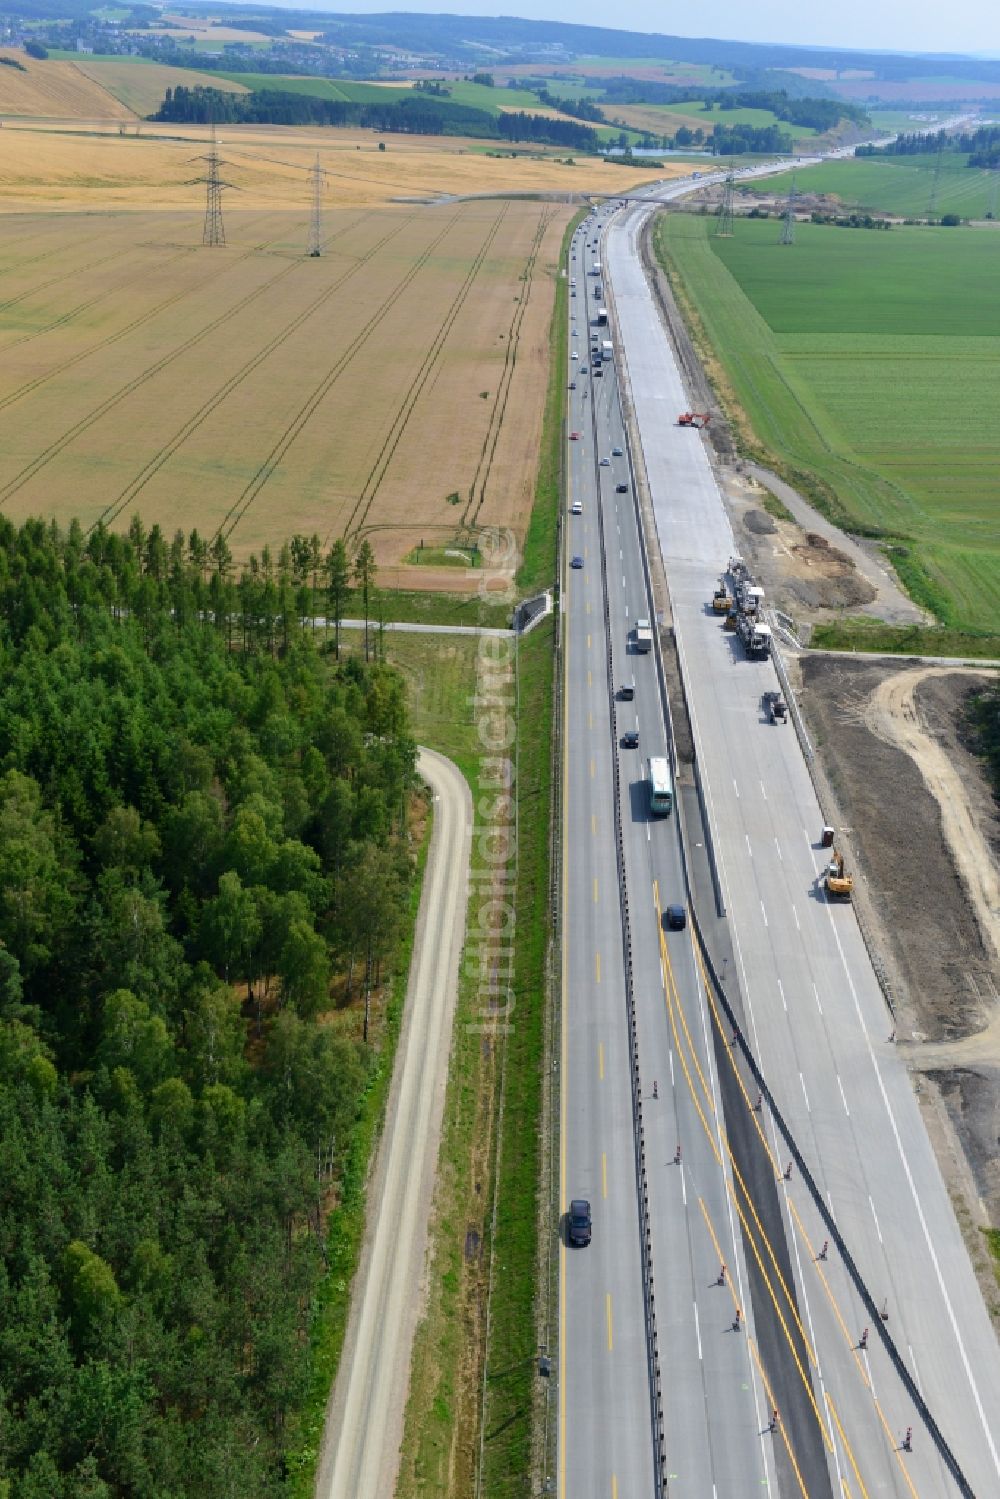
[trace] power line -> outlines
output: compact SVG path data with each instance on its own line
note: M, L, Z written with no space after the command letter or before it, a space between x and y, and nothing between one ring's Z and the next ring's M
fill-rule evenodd
M309 230L308 255L312 258L320 257L322 250L322 227L321 216L323 177L319 154L317 151L314 165L311 169L312 195L312 207Z

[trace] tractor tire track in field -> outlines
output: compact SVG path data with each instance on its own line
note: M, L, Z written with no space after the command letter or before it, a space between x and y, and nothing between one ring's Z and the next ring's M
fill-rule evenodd
M46 282L40 282L35 286L28 286L27 291L18 292L17 297L7 297L7 301L0 301L0 312L9 312L10 307L15 307L29 297L36 297L39 292L48 291L49 286L56 286L65 280L71 280L77 276L84 276L89 271L96 271L99 265L106 265L110 261L117 261L121 250L112 250L111 255L103 255L96 261L91 261L89 265L77 265L68 271L63 271L60 276L50 276ZM7 343L6 348L13 349L13 343ZM16 339L15 343L21 343L22 339ZM37 334L30 334L30 337L37 337ZM39 255L36 259L44 258Z
M286 453L330 390L346 371L372 334L393 308L438 246L458 221L459 214L455 213L447 222L441 232L410 267L393 292L389 294L348 347L347 351L336 367L327 373L303 403L252 478L224 517L212 539L220 534L229 540L245 516L254 500L272 476Z
M382 446L343 529L345 539L362 532L366 519L398 446L404 434L421 393L436 368L452 328L486 259L510 206L504 203L492 224L468 271L464 281L438 329L394 417ZM329 545L332 531L327 534L324 545Z
M122 401L206 338L239 314L303 263L301 258L286 264L274 275L126 384L54 440L4 486L0 487L0 500L7 500L65 449L68 445ZM189 289L160 305L159 311L189 294ZM127 329L106 340L105 344L115 343ZM152 314L148 314L130 328L147 321ZM254 251L250 251L238 260L246 259ZM202 282L194 290L200 290L207 282ZM0 411L8 403L0 401ZM76 362L74 357L63 369Z
M110 260L118 257L120 250L116 250L82 267L76 266L29 288L15 296L0 302L0 313L5 312L30 297L58 283L94 269ZM55 255L66 252L67 246L63 244L44 254L30 257L30 264L32 268ZM106 244L107 240L106 236L94 235L83 241L72 249L78 250L98 239ZM8 276L13 270L21 268L19 265L4 268L3 274Z
M19 237L4 238L0 243L0 253L9 250L21 250L23 246L38 238L51 238L51 231L47 228L34 233L29 232ZM67 247L65 240L60 236L52 249L27 257L28 263L34 266L57 255L66 253ZM85 237L71 247L75 252L99 240L106 242L107 235L99 233ZM19 260L10 265L4 264L3 268L4 274L19 268L25 261Z
M511 388L516 370L520 333L530 300L531 284L538 257L552 216L551 212L541 215L525 266L522 292L508 332L505 362L484 443L470 489L469 502L463 514L463 524L475 526L483 504L493 462L502 431Z
M173 294L140 315L122 328L73 355L69 359L32 379L0 399L0 412L92 355L100 352L118 342L188 296L197 293L230 271L233 267L250 258L284 236L277 235L260 246L253 246L233 260L222 263L199 282ZM194 246L163 263L167 264L183 255L197 253ZM57 319L53 327L65 319ZM80 309L75 309L73 315L77 314Z
M140 278L150 274L150 268L148 264L139 268L130 276L123 277L115 286L69 309L41 327L14 339L10 343L0 346L0 354L4 354L71 322L82 314L103 302L118 296L123 288ZM158 270L188 255L195 253L193 248L179 251L159 263ZM96 265L105 263L99 260Z
M149 265L144 265L129 276L123 278L112 288L80 303L54 318L51 322L0 347L0 354L5 354L9 351L71 322L77 317L108 300L117 297L122 288L151 273ZM157 271L188 255L196 254L200 247L193 245L173 245L176 253L158 262ZM7 303L0 304L0 312L29 296L34 292L27 292ZM111 256L105 257L81 269L91 270L111 259L117 258L119 251ZM66 277L59 277L32 290L41 290ZM250 227L271 215L266 214L251 222ZM153 244L142 244L139 249L156 248ZM254 247L255 253L261 253L260 247ZM79 272L75 271L68 274L75 276Z
M154 454L121 494L104 510L89 530L102 523L107 526L113 525L128 504L135 500L145 486L213 412L293 334L331 299L337 291L412 221L412 217L401 220L335 281L330 284L300 313L219 387L210 399ZM349 227L353 229L364 220L358 219Z

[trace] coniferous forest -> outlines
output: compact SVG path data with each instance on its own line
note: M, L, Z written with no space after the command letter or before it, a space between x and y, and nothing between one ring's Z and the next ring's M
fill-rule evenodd
M356 1026L329 1024L329 1011L377 980L393 955L412 871L405 819L414 763L399 677L376 661L338 658L315 631L315 591L339 620L347 581L342 544L328 556L300 537L274 561L265 553L237 578L226 546L133 526L128 536L0 521L0 1494L15 1499L208 1499L281 1494L283 1454L308 1372L310 1305L325 1263L325 1218L375 1059Z

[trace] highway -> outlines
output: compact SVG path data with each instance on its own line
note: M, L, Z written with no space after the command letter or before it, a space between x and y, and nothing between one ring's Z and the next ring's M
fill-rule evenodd
M624 437L615 378L578 375L570 406L569 502L582 501L582 516L567 515L566 553L584 559L563 581L566 641L562 1197L589 1196L594 1206L594 1241L587 1250L561 1250L560 1494L739 1494L761 1491L922 1496L1000 1493L1000 1355L907 1075L888 1037L890 1021L851 907L830 906L821 889L820 811L794 731L764 722L760 694L777 683L771 663L747 663L707 604L735 543L702 438L675 425L688 400L639 263L636 238L648 208L633 206L612 217L599 252L577 245L575 366L589 362L589 262L600 258L612 304L616 358L627 377L670 598L732 957L727 986L740 1029L829 1216L824 1218L798 1168L785 1180L790 1149L766 1103L758 1114L747 1067L702 977L691 931L663 934L656 907L685 897L675 818L648 819L642 762L666 743L654 658L625 652L636 613L650 614L628 458L598 464ZM642 1259L635 1140L644 1144L648 1237ZM657 1470L656 1400L649 1366L659 1370L666 1462ZM635 1005L635 1073L629 1057L628 973ZM636 680L635 703L611 697L626 672ZM639 727L639 751L617 746L623 729ZM824 1255L833 1222L857 1269L850 1274L837 1237ZM922 1396L942 1436L935 1442L919 1410ZM642 1291L655 1276L655 1325ZM620 796L620 850L614 824L615 776ZM776 1432L766 1430L774 1403L782 1412Z
M565 558L583 562L564 576L565 661L563 910L562 1209L576 1196L592 1202L595 1235L588 1249L561 1248L559 1493L579 1495L682 1493L741 1497L788 1480L817 1497L829 1491L821 1434L807 1419L812 1395L797 1369L808 1359L781 1226L774 1172L755 1140L733 1148L723 1124L722 1093L738 1089L724 1038L725 1073L689 931L664 932L661 908L685 898L676 819L650 816L645 764L668 751L655 654L636 654L630 639L637 616L651 615L634 507L633 483L614 364L594 374L590 345L600 295L581 240L571 261L571 382ZM740 1218L752 1220L749 1268ZM622 748L621 737L637 728L639 749ZM775 1404L786 1414L775 1433L768 1429ZM624 681L634 682L634 700L620 696ZM634 1016L634 1056L630 1055L630 1005ZM791 1441L796 1423L807 1426L800 1441Z

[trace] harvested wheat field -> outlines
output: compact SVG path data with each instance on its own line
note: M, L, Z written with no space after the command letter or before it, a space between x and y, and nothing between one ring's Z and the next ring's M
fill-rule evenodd
M0 454L0 507L15 521L33 515L125 528L135 512L165 528L226 535L237 558L295 534L370 536L387 584L468 587L466 568L399 566L422 542L436 553L499 522L523 535L530 509L547 373L547 348L557 252L570 209L558 204L494 201L332 210L325 216L323 256L306 258L306 213L228 211L226 247L203 248L198 213L19 214L0 217L0 405L7 435Z
M41 61L31 58L19 49L0 48L0 57L8 60L0 69L0 116L53 117L89 120L133 119L133 113L109 92L85 73L73 62L48 59Z
M369 130L225 126L219 131L225 181L231 183L241 208L275 207L303 208L309 199L305 173L319 153L330 207L369 205L409 199L433 199L444 195L543 194L566 196L594 193L615 194L649 180L649 173L629 171L594 158L567 159L554 153L518 156L485 154L482 145L455 137L387 136L381 152L378 136ZM0 212L18 207L185 209L197 213L198 189L191 184L203 169L197 159L208 148L205 129L136 121L120 136L117 126L80 132L78 127L11 122L0 142ZM680 174L689 168L672 162L656 175Z

